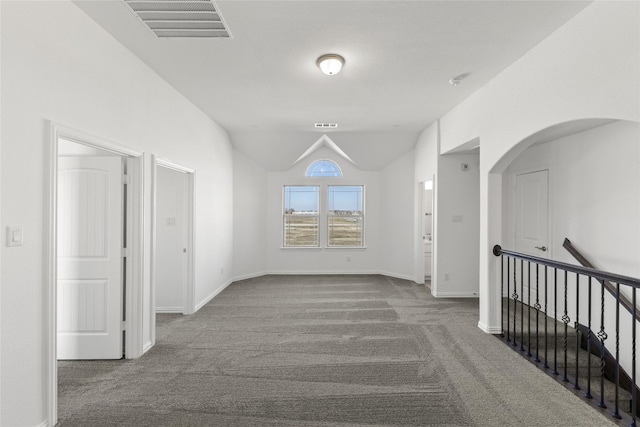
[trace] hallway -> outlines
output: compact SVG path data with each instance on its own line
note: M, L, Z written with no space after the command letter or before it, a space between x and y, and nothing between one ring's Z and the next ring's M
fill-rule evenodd
M235 426L470 425L560 425L601 426L610 424L608 420L498 341L477 329L477 299L434 299L421 284L383 276L266 276L234 283L193 316L167 314L158 316L157 345L141 359L116 361L59 362L59 426L149 426L204 425Z

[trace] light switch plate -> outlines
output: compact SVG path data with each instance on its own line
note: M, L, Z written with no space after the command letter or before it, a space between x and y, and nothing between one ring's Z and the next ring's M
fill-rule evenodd
M7 247L22 246L23 244L23 230L22 226L7 226L6 230L7 242Z

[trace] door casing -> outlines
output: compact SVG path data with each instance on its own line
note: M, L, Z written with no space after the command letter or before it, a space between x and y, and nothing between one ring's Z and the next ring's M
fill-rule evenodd
M143 262L144 256L143 237L143 190L144 162L143 153L135 151L106 140L48 120L49 136L46 156L47 162L45 175L48 179L45 191L48 208L45 212L44 224L45 228L44 280L45 292L44 299L46 326L46 396L48 421L51 426L57 424L57 359L56 355L57 341L57 188L58 166L58 145L60 138L90 147L114 153L127 159L127 174L129 178L127 193L127 239L128 245L126 277L125 304L124 310L126 319L125 357L129 359L140 357L143 353Z
M153 187L152 192L153 196L152 209L152 233L151 276L151 302L152 306L151 313L152 318L151 323L151 342L149 348L156 344L156 301L155 297L156 283L156 248L157 240L156 236L157 216L157 211L156 207L157 199L157 171L158 167L163 167L187 174L187 192L186 196L187 208L186 216L188 221L187 228L187 283L183 290L183 314L187 315L195 313L195 293L194 289L195 285L194 279L195 263L195 238L194 234L196 205L195 200L196 170L172 162L168 160L152 156L153 172Z

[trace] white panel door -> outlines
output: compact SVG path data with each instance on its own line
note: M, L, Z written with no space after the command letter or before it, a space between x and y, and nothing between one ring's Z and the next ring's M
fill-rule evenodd
M535 172L517 175L516 180L516 228L515 232L516 238L515 251L521 252L547 258L549 253L548 210L548 170L543 170Z
M189 222L187 205L188 177L187 173L160 166L156 169L156 253L155 274L156 312L165 312L184 313L184 294L187 286L188 276L187 254Z
M123 208L122 159L118 157L59 157L57 247L58 254L57 275L57 359L122 359L122 278Z

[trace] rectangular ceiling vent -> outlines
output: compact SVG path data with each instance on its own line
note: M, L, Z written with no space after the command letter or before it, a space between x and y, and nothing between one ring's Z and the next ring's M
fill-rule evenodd
M162 38L231 38L230 34L219 11L211 0L123 0L156 36Z
M315 123L315 128L322 129L334 129L338 127L338 124L336 123Z

